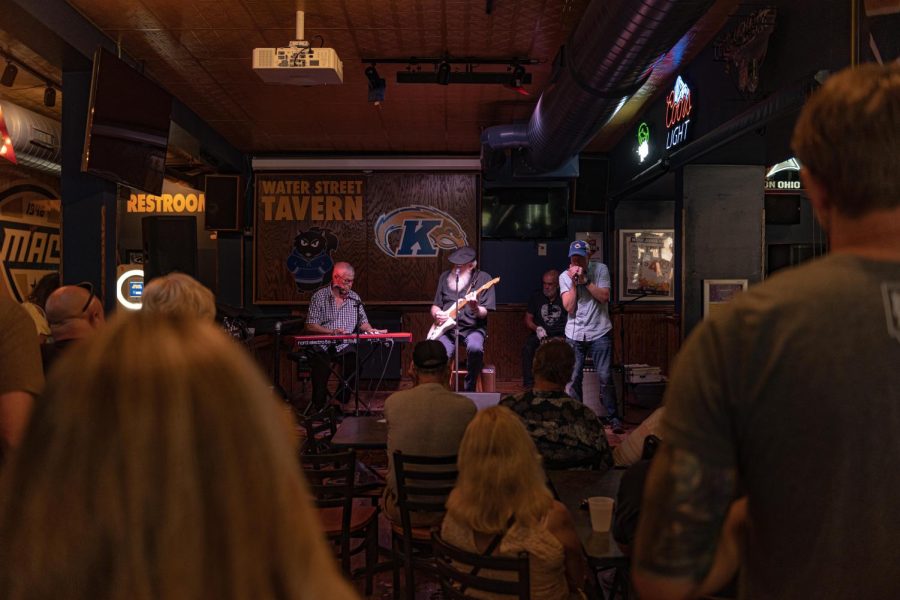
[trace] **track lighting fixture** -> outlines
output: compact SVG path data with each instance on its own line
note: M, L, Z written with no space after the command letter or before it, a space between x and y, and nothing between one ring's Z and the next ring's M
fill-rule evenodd
M56 90L52 86L48 84L44 91L43 102L46 107L54 107L56 102Z
M365 74L368 80L368 101L378 107L385 99L386 83L385 79L380 77L374 63L365 69Z
M18 69L12 62L8 62L0 78L0 82L4 86L8 87L12 87L18 73Z

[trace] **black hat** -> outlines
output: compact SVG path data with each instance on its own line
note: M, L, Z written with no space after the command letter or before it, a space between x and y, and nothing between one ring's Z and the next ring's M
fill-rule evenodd
M434 369L446 365L449 359L445 348L442 343L436 340L424 340L417 343L414 348L413 355L413 362L416 367L426 369Z
M475 260L476 256L476 251L472 248L468 246L464 246L457 249L450 254L448 258L451 263L457 265L461 265L469 263Z

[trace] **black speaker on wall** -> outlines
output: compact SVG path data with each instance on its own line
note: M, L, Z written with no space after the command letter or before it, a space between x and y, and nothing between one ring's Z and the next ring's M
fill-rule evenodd
M219 231L237 231L241 229L242 204L240 200L240 175L207 175L205 179L205 229Z
M799 195L789 194L765 194L765 225L795 225L801 223L801 199Z
M142 240L144 259L143 267L145 284L156 277L177 271L197 278L197 254L197 222L194 216L150 216L142 218Z
M576 181L574 202L572 207L574 212L584 212L601 213L606 211L608 191L609 169L609 163L606 158L592 157L580 157L579 162L579 176Z

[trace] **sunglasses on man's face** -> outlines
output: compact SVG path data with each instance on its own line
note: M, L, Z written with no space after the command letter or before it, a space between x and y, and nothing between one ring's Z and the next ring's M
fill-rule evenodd
M90 293L87 300L80 312L81 315L86 312L95 296L93 286L91 282L86 281L75 284L76 286L86 290Z

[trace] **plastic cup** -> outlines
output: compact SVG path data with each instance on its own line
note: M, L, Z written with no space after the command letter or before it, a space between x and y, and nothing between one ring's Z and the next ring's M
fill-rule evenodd
M614 499L609 497L591 497L588 500L592 530L599 532L606 532L610 530L614 505Z

